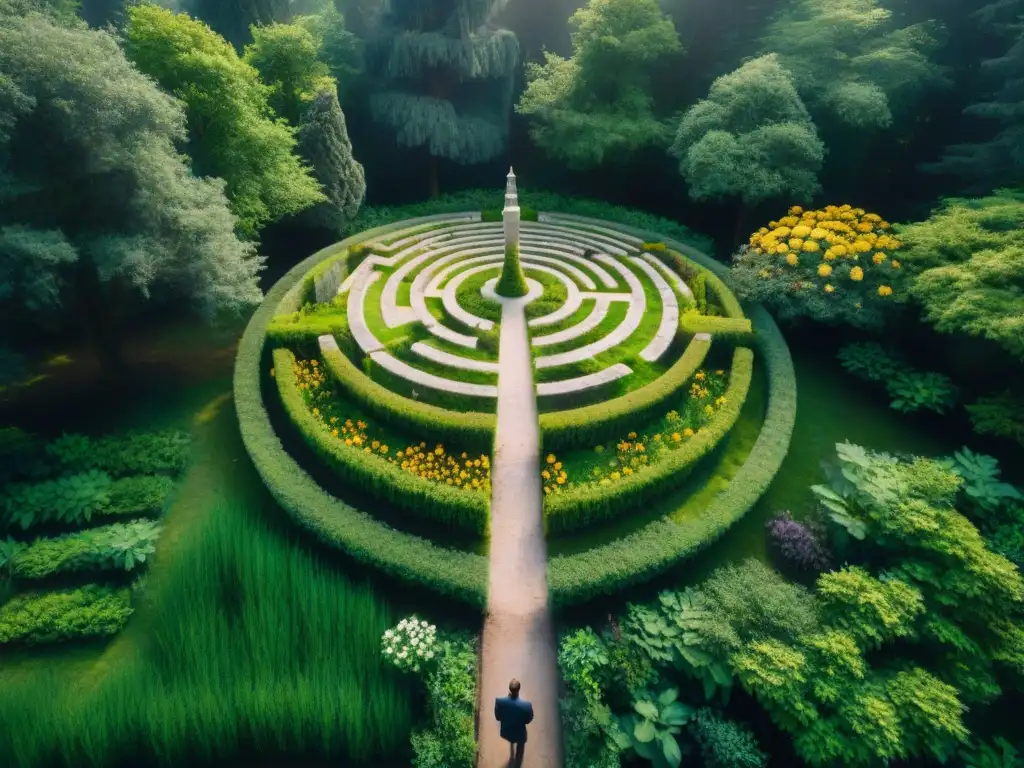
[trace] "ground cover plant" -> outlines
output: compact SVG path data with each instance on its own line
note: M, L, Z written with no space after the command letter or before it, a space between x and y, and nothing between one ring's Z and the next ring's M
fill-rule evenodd
M890 408L902 413L911 413L923 410L945 413L956 403L957 389L948 376L935 372L921 372L912 368L898 352L874 342L852 342L842 347L838 353L838 358L845 369L858 378L883 385L891 398Z

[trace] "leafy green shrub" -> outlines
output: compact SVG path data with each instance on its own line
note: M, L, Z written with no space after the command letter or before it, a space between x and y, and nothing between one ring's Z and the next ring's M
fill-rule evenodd
M753 351L742 347L735 350L728 389L725 394L726 402L704 430L698 433L682 446L665 454L663 458L651 464L642 471L621 478L611 485L587 484L545 497L544 516L546 530L551 533L575 530L640 506L646 501L677 486L685 479L687 470L712 451L736 423L751 383L753 368Z
M708 708L704 708L698 711L690 729L693 736L700 748L701 756L707 768L764 768L768 757L760 750L756 739L752 732L740 723L721 718Z
M130 571L146 562L147 557L155 552L155 544L160 532L160 524L149 520L137 520L126 524L113 524L57 537L40 539L20 549L11 560L11 568L15 577L21 579L40 579L58 573L99 570L117 570Z
M155 432L135 432L92 438L84 435L66 434L46 446L46 452L62 471L100 470L114 477L150 474L180 474L188 465L191 454L191 436L182 430L169 429Z
M16 595L0 607L0 643L24 642L30 645L80 638L111 635L119 632L132 612L130 604L130 590L89 584L83 587L46 592L27 592Z
M1010 439L1024 446L1024 400L1009 391L980 398L974 403L966 406L974 431L981 435L990 435Z
M174 482L172 478L160 475L144 476L124 477L114 481L111 486L108 500L99 511L104 516L146 515L159 515L164 509L174 489Z
M678 768L682 758L682 752L676 736L682 732L682 727L694 717L694 709L678 700L678 688L669 687L657 692L641 692L633 704L634 711L620 718L620 729L617 733L620 746L651 762L655 768Z
M757 334L760 356L766 366L769 390L767 412L755 445L726 488L716 495L700 515L678 522L666 518L652 522L635 532L609 543L577 554L553 557L549 563L549 594L555 606L576 603L604 594L611 594L628 585L646 581L712 542L748 511L767 488L778 471L788 451L796 413L796 379L791 357L783 336L769 314L762 307L752 307L750 315ZM713 268L713 262L700 254L687 254L696 260L707 259L709 268ZM670 247L684 247L670 242Z
M321 344L321 354L326 372L340 387L346 398L367 409L372 415L396 429L427 436L432 440L452 445L458 445L469 451L489 452L492 446L496 420L494 414L472 413L459 413L402 397L370 379L345 356L328 344Z
M123 515L156 514L162 510L173 488L173 480L165 476L124 477L114 481L104 472L90 470L74 475L65 476L35 484L11 484L5 487L3 506L8 521L25 529L48 522L78 525L92 520L93 515Z
M956 403L957 390L948 376L934 372L901 371L887 382L887 390L891 398L890 407L902 413L911 413L924 409L943 414Z
M695 335L699 333L707 333L712 335L713 340L722 342L731 346L751 346L754 342L754 333L749 319L743 318L726 318L703 315L695 311L690 311L683 314L680 319L680 328L685 334Z
M906 363L895 351L875 342L855 342L844 345L838 352L837 357L845 370L855 376L864 380L874 382L886 382L906 367Z
M110 500L110 493L113 482L108 474L93 470L34 484L10 484L5 489L4 505L8 521L25 529L44 522L57 521L64 523L78 523L91 520L93 514L103 509Z
M684 353L665 374L649 384L615 399L577 409L541 414L539 421L543 450L553 451L579 447L591 447L617 437L634 424L648 420L669 401L676 397L704 361L710 349L710 342L693 339Z
M346 482L361 490L422 516L445 524L453 528L484 535L488 524L488 500L485 494L433 483L407 473L375 456L369 456L361 449L333 438L324 426L313 418L302 398L294 373L295 357L291 351L278 348L273 353L275 378L285 411L303 439L334 473Z
M348 247L345 261L347 273L351 274L366 258L374 254L372 246L369 242L355 244ZM333 265L332 260L329 260L318 266L321 272L311 271L311 274L321 274Z
M706 274L700 271L692 283L691 288L698 313L702 314L707 314L708 308L706 282Z
M997 461L994 457L973 452L968 447L964 447L954 453L953 458L944 463L963 479L962 489L970 507L983 514L988 514L1009 503L1024 501L1024 496L1016 487L999 479L1001 471Z

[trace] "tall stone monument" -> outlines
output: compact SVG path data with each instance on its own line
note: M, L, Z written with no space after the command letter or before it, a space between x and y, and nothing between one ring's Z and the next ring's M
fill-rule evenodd
M507 177L505 199L505 205L503 211L503 225L506 248L513 245L519 247L520 225L521 216L517 192L516 177L511 166Z
M505 246L505 256L502 271L495 288L496 294L509 298L521 297L527 294L528 287L520 265L519 254L520 226L521 214L519 205L514 170L510 167L506 183L505 206L503 210L503 223Z

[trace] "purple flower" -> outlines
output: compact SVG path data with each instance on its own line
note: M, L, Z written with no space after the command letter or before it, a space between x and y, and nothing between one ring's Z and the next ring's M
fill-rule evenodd
M812 526L793 519L789 511L779 513L768 521L767 528L772 543L783 558L799 568L818 572L828 570L831 565L831 559L827 549Z

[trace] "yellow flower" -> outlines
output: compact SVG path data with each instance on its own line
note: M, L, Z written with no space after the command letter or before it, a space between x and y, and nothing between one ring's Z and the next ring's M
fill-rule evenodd
M616 471L617 472L612 472L610 476L612 480L617 480L621 477L620 473Z
M817 252L821 249L818 243L812 240L808 240L803 243L802 250L805 252L812 253Z
M886 297L892 295L893 289L889 286L885 285L881 285L878 289L878 294L882 297Z
M340 432L336 429L333 429L331 433L332 436L334 437L338 437L339 433Z
M318 416L320 413L319 409L315 407L312 410L312 412L314 416Z
M627 467L623 469L623 475L628 475L626 476L633 474L633 470L631 468Z
M770 277L770 273L768 269L763 269L759 271L759 276L763 279Z
M546 462L549 464L553 464L556 462L556 458L554 454L549 454L546 458Z
M627 438L630 440L635 440L637 437L637 433L634 431L632 431L628 433Z
M894 269L899 269L901 268L901 264L898 260L894 259L891 262L891 267Z
M357 436L352 439L352 444L356 446L358 446L362 444L362 438L358 436Z
M351 438L346 438L345 443L347 444L345 445L352 446L353 444L353 439Z
M710 416L714 414L714 410L713 406L707 404L704 408L704 413L708 416Z
M831 266L823 263L818 266L817 273L820 277L827 277L831 275L833 270Z
M789 239L788 244L789 248L793 250L800 250L802 247L804 242L802 238L797 237L793 237Z
M798 256L793 253L787 254L787 263L792 266L796 266L799 262Z
M827 293L833 293L835 289L834 288L831 284L825 284L824 287L824 291Z
M837 243L830 249L835 256L841 257L846 255L848 251L847 246L841 243Z
M685 428L683 433L685 437L691 437L695 434L694 433L693 429L689 428Z
M706 375L703 371L699 371L695 374L694 378L698 381L702 381L706 379Z
M272 367L270 371L271 378L272 377L276 377L276 369Z
M543 479L545 480L549 480L551 476L549 472L547 470L543 470L541 473Z
M439 444L435 447L434 451L434 455L440 456L444 455L444 450L443 445Z
M788 213L791 215L799 215L803 214L804 210L800 205L794 205L789 209Z
M318 366L318 361L315 359L311 361L311 364L314 368Z
M887 258L885 254L880 252L876 252L872 257L873 263L877 264L881 264Z
M822 240L827 238L828 234L827 230L820 227L820 226L815 228L810 232L810 237L816 240Z
M850 278L854 281L859 281L863 280L864 274L862 268L858 266L856 266L851 269L850 274Z
M781 243L776 246L776 252L780 254L784 254L789 251L789 247L786 243Z
M357 425L360 430L365 430L367 427L367 423L360 420L361 421L357 421Z
M564 484L566 481L566 475L562 475L558 477L556 482L560 485Z
M645 447L643 443L637 443L636 446L636 450L641 453L645 451Z
M674 433L673 433L671 437L674 442L680 442L681 438L681 437L680 433L676 432Z

